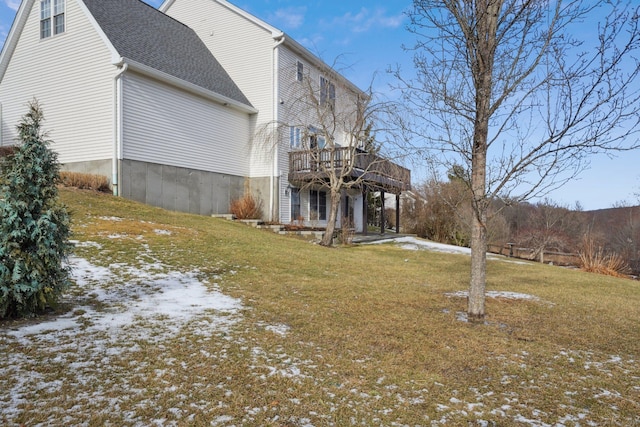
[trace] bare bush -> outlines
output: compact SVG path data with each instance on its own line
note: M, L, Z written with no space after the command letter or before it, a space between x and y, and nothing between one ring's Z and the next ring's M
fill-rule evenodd
M340 238L342 245L350 245L353 243L353 239L355 234L353 223L349 218L343 216L341 223Z
M467 246L469 241L469 233L470 227L468 221L470 210L470 206L466 199L465 185L459 181L440 182L434 179L414 188L415 192L420 198L410 205L405 205L403 212L405 228L409 232L438 242L463 246Z
M0 158L3 158L11 155L14 154L15 150L15 147L13 146L0 146Z
M111 191L108 178L102 175L91 174L75 172L64 171L60 172L60 176L62 184L67 187L72 187L80 189L86 189L101 192L109 193Z
M240 198L231 201L230 208L231 213L238 219L258 219L262 218L262 203L249 192L245 192L245 194Z
M579 252L580 264L580 268L585 271L595 273L617 277L626 277L630 271L629 266L623 257L615 253L606 253L602 246L598 246L592 238L586 238L583 243L583 249Z

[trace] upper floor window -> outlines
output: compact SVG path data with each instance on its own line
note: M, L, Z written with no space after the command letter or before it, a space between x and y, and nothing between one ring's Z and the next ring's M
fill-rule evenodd
M302 129L298 127L292 126L290 128L290 144L291 148L300 148L302 144Z
M327 79L321 76L320 79L320 102L321 106L330 105L333 109L335 106L335 97L336 99L335 85Z
M304 73L304 66L302 62L298 61L297 60L296 71L296 81L301 82L303 81Z
M309 148L314 149L324 149L326 146L326 138L323 136L316 134L310 134L309 137Z
M65 30L65 0L41 0L40 4L41 8L40 27L40 38L42 39L50 37L53 35L62 34Z
M318 129L312 126L309 126L307 134L307 142L308 140L307 148L314 149L324 149L326 145L326 139L321 133Z

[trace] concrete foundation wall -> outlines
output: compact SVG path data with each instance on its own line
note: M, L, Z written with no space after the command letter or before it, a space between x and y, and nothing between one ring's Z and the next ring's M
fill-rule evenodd
M105 159L103 160L98 160L82 162L77 162L61 164L61 171L84 173L89 174L100 175L104 176L108 178L110 184L111 184L112 168L112 159Z
M204 215L229 213L230 202L244 195L245 177L196 170L185 168L128 160L122 160L120 170L120 196L130 199L171 210Z
M120 196L133 200L171 210L206 215L230 213L230 204L232 200L242 197L247 186L255 197L262 202L264 220L269 218L270 177L250 178L245 177L130 160L122 160L120 166ZM112 178L112 159L71 163L61 165L62 170L106 176L111 184ZM274 206L276 213L278 207Z
M258 177L250 179L250 189L254 197L261 201L262 204L263 220L279 221L280 220L277 215L279 207L277 194L278 178L274 179L274 186L273 193L275 197L273 209L273 216L270 216L270 206L269 199L272 193L270 189L271 180L270 177Z

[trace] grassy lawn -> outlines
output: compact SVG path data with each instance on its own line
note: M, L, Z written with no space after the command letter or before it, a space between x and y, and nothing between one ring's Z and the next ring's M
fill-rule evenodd
M486 323L478 326L460 320L467 301L454 293L467 288L470 257L422 250L412 251L390 244L327 248L218 219L170 212L96 193L64 189L61 194L74 219L76 283L56 312L35 320L0 322L0 425L119 425L326 426L530 425L535 426L640 425L640 283L501 258L489 260L488 290L526 294L532 298L488 298Z

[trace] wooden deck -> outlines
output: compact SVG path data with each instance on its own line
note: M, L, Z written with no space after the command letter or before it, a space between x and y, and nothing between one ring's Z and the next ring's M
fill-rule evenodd
M317 149L293 151L289 153L289 182L294 183L322 182L329 179L330 174L336 172L343 177L354 180L358 179L371 190L380 190L397 194L411 189L411 174L410 170L394 163L389 160L379 156L349 147L338 147L331 149Z

